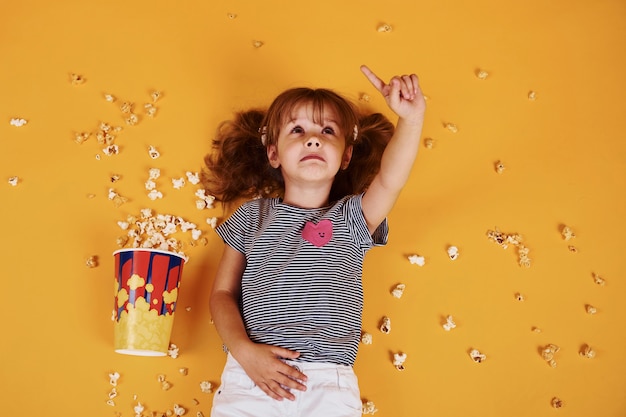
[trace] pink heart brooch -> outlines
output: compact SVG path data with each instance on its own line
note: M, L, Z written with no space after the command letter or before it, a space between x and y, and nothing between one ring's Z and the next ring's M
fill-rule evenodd
M316 224L312 222L307 222L304 227L302 231L302 237L307 241L317 247L321 247L328 243L332 237L333 226L331 220L325 219Z

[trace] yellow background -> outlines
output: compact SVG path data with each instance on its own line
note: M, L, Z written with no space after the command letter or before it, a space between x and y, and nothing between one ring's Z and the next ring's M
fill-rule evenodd
M225 358L208 310L208 296L222 244L204 220L226 214L221 208L198 211L193 184L175 191L169 180L200 169L216 126L236 110L265 105L284 88L303 85L332 88L356 100L367 93L372 99L360 105L392 116L357 67L364 62L385 79L400 73L417 72L429 101L424 136L435 139L434 149L422 147L409 182L389 218L391 231L388 247L374 249L366 258L364 329L373 335L374 343L360 348L356 366L363 398L375 402L378 416L626 416L626 292L624 258L626 159L624 128L626 5L623 0L493 1L268 1L27 1L4 2L0 19L0 196L2 239L0 378L1 414L9 416L131 416L138 400L151 412L171 410L176 402L188 409L187 415L209 414L213 395L200 392L200 380L218 381ZM191 258L185 268L172 340L181 349L178 359L123 356L112 350L113 258L120 221L146 207L197 222L209 244L186 249ZM106 157L93 136L81 145L74 142L74 132L95 131L101 121L125 127L116 140L120 155ZM163 91L155 120L143 117L137 127L125 126L118 104L126 99L141 107L153 89ZM488 229L522 233L533 263L530 269L519 268L514 248L503 250L485 237ZM158 185L165 197L151 202L143 186L151 167L162 169ZM560 346L556 370L549 367L538 352L548 342ZM110 371L121 373L115 407L107 406ZM130 201L117 209L106 195L111 186ZM399 372L392 365L393 352L407 352L406 370ZM459 326L448 333L442 329L442 318L451 313ZM477 365L467 354L474 347L487 354L487 361ZM578 352L584 343L598 351L595 359L583 359ZM577 237L566 243L559 232L563 224L572 227ZM384 314L393 320L389 336L377 330ZM403 298L395 300L389 292L399 282L407 284ZM455 262L447 259L446 246L457 245L461 254ZM424 255L426 266L410 265L407 255ZM69 73L81 74L87 82L77 86L69 83ZM164 373L173 388L162 391L156 377ZM22 128L8 124L15 116L29 120ZM153 144L162 154L152 161L146 149ZM593 283L593 272L607 279L604 288ZM87 269L84 260L96 255L99 266ZM554 411L551 398L561 397L565 407ZM507 168L500 176L493 169L499 159ZM456 135L442 126L449 121L459 126ZM484 81L475 76L478 67L490 72ZM599 309L594 317L585 312L586 303ZM393 26L391 33L376 30L383 22ZM116 104L105 102L103 93L116 95ZM16 188L7 183L12 175L21 178ZM118 183L109 182L112 174L123 176ZM518 291L527 297L522 303L514 298ZM536 101L527 99L530 90L536 91Z

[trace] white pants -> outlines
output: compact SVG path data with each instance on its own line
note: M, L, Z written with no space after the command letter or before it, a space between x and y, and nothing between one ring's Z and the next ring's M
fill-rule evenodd
M211 417L360 417L362 413L362 405L357 378L350 366L320 363L289 361L284 361L297 368L307 376L307 391L291 390L296 397L294 401L286 399L279 401L271 398L258 387L248 376L233 356L229 354L222 376L221 385L214 396Z

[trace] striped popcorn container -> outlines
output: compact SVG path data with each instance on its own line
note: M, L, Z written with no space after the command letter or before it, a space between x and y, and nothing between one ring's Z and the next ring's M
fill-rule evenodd
M142 356L163 356L167 355L182 272L185 261L184 256L174 253L160 250L141 248L120 249L113 253L115 264L114 303L114 350L119 353Z

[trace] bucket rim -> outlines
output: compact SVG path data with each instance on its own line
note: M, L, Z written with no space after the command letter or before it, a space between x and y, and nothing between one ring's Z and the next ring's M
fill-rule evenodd
M114 256L119 253L126 252L145 252L160 253L166 255L174 256L178 257L186 262L187 258L179 253L159 249L147 248L123 248L116 250L111 254Z

